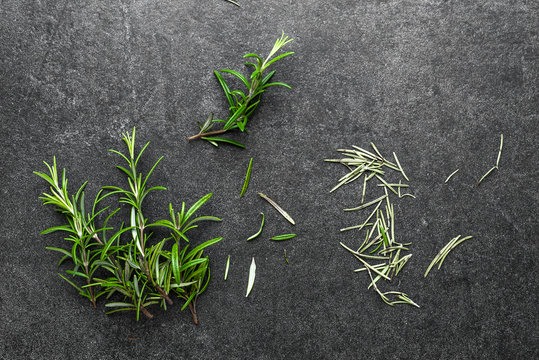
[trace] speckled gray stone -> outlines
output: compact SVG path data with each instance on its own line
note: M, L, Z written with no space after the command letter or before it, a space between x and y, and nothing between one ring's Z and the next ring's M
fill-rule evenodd
M5 0L0 2L0 226L0 359L301 359L517 359L538 357L537 278L538 192L538 2L522 0L443 1L337 0L258 1L240 0L241 9L223 0L169 0L159 1ZM100 186L125 181L115 167L118 159L106 149L122 149L121 134L136 125L139 142L152 141L141 166L147 170L160 155L166 155L151 181L169 188L146 199L146 212L153 220L167 216L168 203L192 202L210 191L215 194L203 212L224 218L222 223L205 225L193 232L193 243L222 235L225 240L209 249L214 277L198 304L200 326L194 326L187 311L154 309L155 319L136 322L130 314L105 315L102 301L96 310L56 275L57 255L44 248L63 245L60 235L39 236L41 229L62 223L62 217L37 199L48 186L32 173L56 155L59 166L66 168L72 189L89 179L88 196L96 193ZM358 205L362 184L350 184L331 194L329 190L346 169L322 161L341 147L366 146L373 140L384 154L397 153L417 197L395 201L397 235L404 242L413 241L411 260L398 278L382 288L407 292L422 308L385 306L367 286L367 276L351 271L359 265L338 244L358 244L357 232L340 233L338 229L359 223L358 213L343 213L342 208ZM211 111L226 117L225 99L211 71L218 68L243 69L242 54L253 51L266 53L282 29L296 40L288 47L297 53L276 65L276 78L293 86L269 91L249 125L249 136L234 136L247 144L247 150L186 140ZM457 234L475 236L450 254L440 271L434 269L426 280L422 274L438 250ZM297 224L294 228L255 193L266 192L289 212ZM500 132L506 137L500 167L477 188L474 183L496 162ZM244 297L251 257L257 260L257 278L252 293ZM249 158L254 157L252 180L245 198L239 198ZM258 230L261 210L267 214L264 234L248 244L244 239ZM285 242L268 242L269 236L295 231L299 237ZM222 281L227 255L232 257L228 281ZM459 167L460 171L445 185L445 177ZM283 259L286 248L290 264Z

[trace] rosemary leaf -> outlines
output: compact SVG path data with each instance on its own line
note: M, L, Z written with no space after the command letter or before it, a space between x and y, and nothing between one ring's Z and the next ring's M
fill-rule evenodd
M260 227L257 233L254 234L247 239L247 241L253 240L254 239L260 235L263 229L264 224L265 220L265 216L264 213L261 212L260 214L262 215L262 219Z
M289 264L289 259L288 261L286 249L284 249L284 257L287 264Z
M482 181L493 171L497 169L497 167L495 166L493 167L484 174L478 182L477 185L478 187Z
M393 155L395 159L397 166L398 166L399 170L407 181L409 181L409 179L406 175L396 155L394 151L393 154Z
M248 284L246 293L246 297L249 295L253 287L255 279L256 273L256 266L254 256L252 259L252 264L251 262L249 273Z
M270 240L277 241L281 241L290 239L296 237L297 235L293 233L288 233L290 234L284 234L275 236L271 238L270 239Z
M499 164L501 156L503 144L503 134L501 134L500 137L500 146L498 155L496 163L496 168L500 167L499 166Z
M358 207L354 208L344 209L344 211L353 211L360 210L375 204L382 201L383 200L387 197L387 195L383 195L383 196L364 204Z
M227 260L226 265L224 277L225 282L226 281L228 276L229 268L230 264L230 260L231 256L229 254Z
M292 224L295 225L295 223L294 221L289 214L285 211L274 201L263 193L258 193L258 195L269 203L286 219Z
M252 168L253 162L253 158L251 158L249 162L249 163L245 178L241 193L240 192L240 197L244 197L243 196L247 190L249 183L251 175Z
M452 176L456 174L460 169L457 169L449 175L445 181L446 184L449 180L450 180Z

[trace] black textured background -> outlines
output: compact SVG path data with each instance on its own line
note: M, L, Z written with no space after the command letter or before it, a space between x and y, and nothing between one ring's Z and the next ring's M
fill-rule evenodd
M116 0L4 0L0 2L0 225L0 359L31 359L236 358L247 359L529 359L538 357L537 284L538 69L538 2L523 0L438 1L315 0L239 0L241 9L223 0L120 1ZM215 195L202 212L225 218L221 224L208 224L193 232L195 243L220 235L225 240L209 249L214 279L197 304L201 325L193 326L188 311L154 309L155 319L136 322L132 314L105 315L102 301L96 310L56 275L57 255L44 247L62 245L61 235L39 236L40 230L63 223L60 216L37 199L48 186L31 171L40 170L56 155L59 167L66 167L72 190L89 179L89 195L105 184L123 184L124 179L114 166L119 160L106 149L122 149L121 134L136 125L139 143L151 141L142 167L147 170L159 156L166 155L152 181L169 189L149 197L145 211L153 220L167 216L168 203L192 202L210 191ZM360 182L328 194L345 169L322 159L337 156L336 147L367 146L372 140L385 155L396 151L418 199L395 200L398 236L402 242L413 241L412 258L397 280L382 289L404 291L422 307L386 306L367 286L366 274L351 271L359 265L338 243L357 244L356 233L340 233L339 228L359 223L359 216L341 210L359 204ZM187 141L210 111L226 117L225 99L211 71L221 68L243 69L241 55L251 51L266 54L282 29L296 40L288 47L297 53L276 65L276 79L290 83L294 89L273 88L249 124L250 135L236 137L246 143L247 150ZM457 234L475 236L448 256L443 267L423 279L423 273L438 250ZM298 223L292 227L255 194L260 191L277 200ZM506 137L500 167L477 188L474 183L496 162L500 132ZM252 294L244 298L249 266L254 255L259 269ZM238 197L250 156L255 159L251 185L245 198ZM244 239L258 229L261 210L267 214L267 225L261 238L247 244ZM299 237L284 243L266 241L270 235L295 231ZM226 257L233 257L228 281L222 281ZM444 180L456 167L461 169L447 185ZM283 261L286 248L290 264Z

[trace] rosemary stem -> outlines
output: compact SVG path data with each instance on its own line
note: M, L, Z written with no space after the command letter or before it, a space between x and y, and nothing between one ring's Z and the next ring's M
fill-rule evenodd
M188 137L188 140L194 140L201 137L205 137L215 135L221 134L226 132L228 130L220 129L222 130L218 130L202 133L201 133Z

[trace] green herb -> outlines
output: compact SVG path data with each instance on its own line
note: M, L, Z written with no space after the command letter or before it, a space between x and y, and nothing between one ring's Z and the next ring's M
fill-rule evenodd
M239 7L240 7L240 4L232 0L225 0L227 1Z
M170 295L174 294L184 302L182 310L189 306L194 322L198 323L196 312L196 301L210 283L209 257L203 256L203 249L222 240L216 237L189 250L188 231L197 227L200 221L222 221L214 216L201 216L191 219L194 214L213 194L205 195L185 212L185 202L177 216L169 203L171 220L160 220L150 224L144 213L143 201L153 190L166 190L161 186L149 186L148 179L163 157L156 161L145 177L137 168L142 155L149 143L142 147L139 153L135 152L135 129L130 133L122 134L128 150L126 154L114 150L110 150L126 161L127 166L117 166L127 177L128 188L124 189L117 186L105 186L98 193L89 212L86 208L84 198L85 182L73 196L68 193L65 168L59 178L55 158L52 167L45 162L50 174L34 172L51 185L51 194L44 194L41 198L44 204L52 204L65 215L67 224L46 229L43 234L59 231L68 233L69 249L46 247L62 254L59 264L69 259L73 264L73 270L66 270L67 275L58 274L95 305L98 298L119 298L105 304L109 314L121 311L134 311L137 321L141 313L150 318L154 317L147 308L152 305L159 305L165 309L173 303ZM115 229L109 225L109 221L121 208L109 212L109 207L98 210L102 200L113 195L119 195L119 204L129 207L129 220L123 222L110 237L109 231ZM150 245L148 230L153 227L165 227L171 230L170 236ZM101 224L96 223L105 217Z
M247 190L249 183L252 169L253 159L252 157L249 162L249 163L243 186L242 190L240 194L240 197L244 197L243 196Z
M446 184L449 180L450 180L452 176L456 174L460 169L457 169L449 175L445 181Z
M228 276L229 268L230 264L230 260L231 256L229 254L227 260L226 265L224 277L225 282L226 281Z
M288 261L286 249L284 249L284 257L287 264L289 264L289 259Z
M269 239L271 240L278 241L287 240L296 237L297 235L293 233L289 233L289 234L278 235L271 238Z
M260 214L262 215L262 219L260 227L257 233L254 234L247 239L247 241L253 240L254 239L260 235L263 229L265 218L265 217L264 213L261 212Z
M247 53L243 58L253 58L252 62L247 62L246 65L253 67L253 71L248 79L238 71L226 69L213 71L224 92L228 103L229 113L227 120L215 119L211 115L204 125L200 126L200 132L196 135L189 137L189 140L200 138L211 142L224 141L237 146L245 147L243 144L220 137L207 137L210 136L223 134L232 130L238 129L242 132L247 132L247 125L248 121L260 103L262 95L270 86L283 86L290 89L290 86L281 82L270 82L275 73L274 70L266 74L265 72L271 64L287 56L293 54L293 52L287 52L277 55L278 51L293 40L283 34L277 39L273 47L265 59L254 53ZM246 87L246 92L239 90L231 90L222 75L224 72L232 75L239 79ZM220 123L224 126L218 130L211 130L216 123Z
M256 273L256 266L255 261L253 256L249 272L248 284L246 293L246 297L249 295L253 287L255 279Z
M285 211L275 202L267 196L265 194L259 193L258 194L258 195L269 203L286 219L292 224L295 225L295 223L294 221L289 214Z
M450 240L449 243L445 245L435 257L427 269L423 277L427 277L428 274L432 268L437 262L439 264L437 269L440 269L442 264L445 259L446 256L458 245L464 241L469 239L473 237L472 236L468 236L460 239L461 235L458 235L458 236Z

